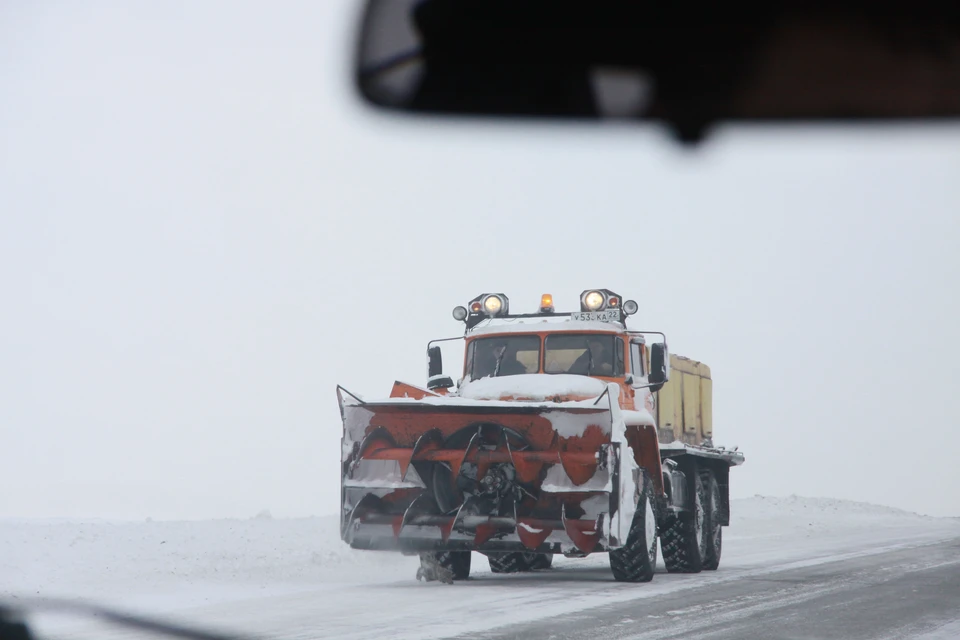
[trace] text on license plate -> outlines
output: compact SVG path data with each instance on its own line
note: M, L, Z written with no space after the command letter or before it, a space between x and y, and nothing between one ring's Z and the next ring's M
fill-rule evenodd
M615 310L611 310L586 312L576 312L571 314L571 320L580 321L618 322L620 319L619 309Z

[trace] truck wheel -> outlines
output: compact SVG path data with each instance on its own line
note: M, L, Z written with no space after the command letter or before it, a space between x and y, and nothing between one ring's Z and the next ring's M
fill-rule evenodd
M667 518L661 536L661 545L665 566L670 573L698 573L703 569L707 551L707 536L705 530L708 499L699 471L695 467L692 473L687 472L687 479L693 483L694 504L690 512L672 515Z
M552 564L552 554L540 554L532 552L509 552L511 553L488 554L488 562L493 573L512 573L532 571L550 568Z
M553 554L525 553L530 570L543 570L550 569L552 565Z
M451 584L453 580L466 580L469 576L471 565L471 551L449 551L447 552L426 552L420 553L421 566L417 573L418 580L424 580L428 581L437 580Z
M640 494L636 509L625 544L621 548L609 551L609 561L615 580L627 582L647 582L652 580L657 556L657 525L656 516L653 506L653 496L650 482L645 472L641 469L640 486Z
M702 569L709 570L716 570L719 566L722 549L722 539L721 510L722 506L720 488L713 471L709 469L700 470L701 481L704 485L707 501L705 511L705 528L706 550Z

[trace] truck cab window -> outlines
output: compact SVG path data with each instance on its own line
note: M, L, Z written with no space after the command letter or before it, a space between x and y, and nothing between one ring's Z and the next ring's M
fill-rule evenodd
M486 377L498 377L539 372L540 340L539 336L510 336L508 337L482 338L472 342L468 359L468 375L474 380Z
M635 379L645 375L646 373L643 360L642 345L637 342L631 342L630 346L631 356L631 370L634 375Z
M625 375L624 358L624 341L620 338L615 338L614 357L614 376L621 376Z
M599 334L555 334L547 336L545 344L544 372L550 374L569 374L612 377L618 375L616 362L615 347L617 339L613 335ZM621 346L620 369L622 374L622 348Z

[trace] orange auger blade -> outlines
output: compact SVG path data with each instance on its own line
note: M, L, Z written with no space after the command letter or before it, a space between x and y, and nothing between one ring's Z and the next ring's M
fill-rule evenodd
M433 497L426 493L422 493L414 499L404 513L399 526L394 528L394 537L398 539L403 528L415 517L422 514L439 514L439 510Z
M357 448L355 457L351 461L354 466L365 457L371 458L379 451L396 448L395 440L388 430L381 427L377 427L366 434L360 442Z
M601 519L593 520L589 520L567 519L565 507L561 510L561 517L565 532L570 539L582 553L589 554L594 550L599 541L601 534Z
M561 464L567 476L577 485L586 483L595 475L597 468L596 453L611 440L612 414L609 406L548 407L543 405L485 406L475 404L457 405L453 400L448 404L407 399L370 403L355 398L356 402L343 401L344 438L343 457L353 468L361 458L397 461L402 480L406 479L410 465L418 461L447 463L454 477L459 476L462 464L468 461L477 464L478 479L482 479L493 463L512 462L520 482L537 485L546 465ZM487 425L500 428L499 442L494 449L480 448L478 438ZM462 432L474 432L464 448L462 437L458 446L451 447L446 443ZM512 450L507 432L525 443L521 450ZM561 435L553 425L558 425L566 435Z
M535 519L518 519L516 532L522 544L529 549L535 550L542 545L553 531L551 528L544 527L542 523Z
M437 429L431 429L418 438L405 465L402 461L401 464L402 477L405 479L409 463L425 452L438 450L442 447L443 439L441 432Z
M480 524L476 526L475 532L474 543L476 546L480 546L489 540L499 529L496 525L488 524Z
M576 485L582 485L586 483L595 475L598 465L595 459L592 462L586 463L576 460L562 451L558 453L562 467L572 481ZM583 456L578 456L581 460Z
M529 451L544 451L549 449L558 433L554 425L562 425L564 434L559 435L566 443L566 450L596 451L600 445L609 442L612 428L612 413L609 406L551 406L515 403L514 407L505 403L486 406L478 403L459 405L452 399L447 403L397 399L392 401L355 403L344 402L342 409L346 443L361 442L371 431L382 429L390 434L397 447L413 448L418 439L435 428L443 440L465 429L476 429L483 424L496 425L522 436L529 445Z

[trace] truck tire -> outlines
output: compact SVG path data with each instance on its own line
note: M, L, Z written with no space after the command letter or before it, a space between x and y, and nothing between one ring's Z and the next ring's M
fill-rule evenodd
M653 508L654 501L650 480L642 469L640 475L640 494L625 545L609 552L609 562L615 580L626 582L650 582L653 578L657 555L657 527L656 514Z
M722 536L721 513L722 506L720 488L712 469L703 469L700 471L701 481L704 486L707 499L705 510L705 528L706 548L703 569L708 570L716 570L719 566L722 549Z
M493 573L510 573L525 572L546 569L552 567L552 554L542 554L531 552L509 552L511 553L488 554L488 562Z
M550 569L552 565L553 554L525 553L526 559L530 570L536 571L537 570L543 570Z
M693 507L690 512L671 515L667 518L661 536L661 545L664 562L669 573L698 573L703 569L706 558L707 540L705 533L706 507L708 500L705 487L698 469L694 467L686 473L688 481L693 484Z
M433 580L439 580L443 582L451 582L455 580L464 580L469 577L471 565L471 551L448 551L444 552L420 552L421 567L417 575L418 579Z

